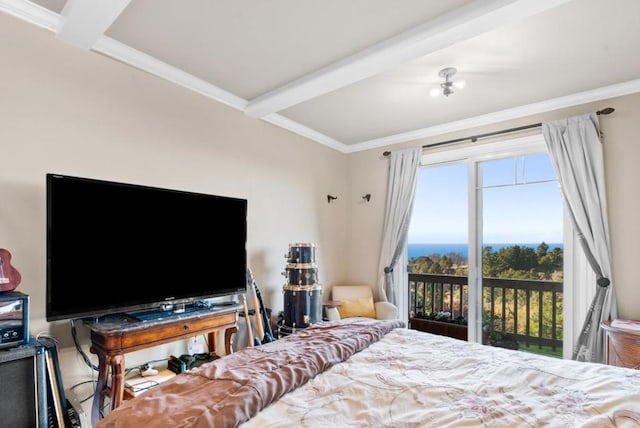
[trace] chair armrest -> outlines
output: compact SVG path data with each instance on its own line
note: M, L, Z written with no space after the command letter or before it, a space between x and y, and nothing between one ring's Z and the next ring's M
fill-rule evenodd
M340 315L336 307L327 307L326 306L325 311L326 316L329 321L337 321L341 319Z
M376 319L380 320L384 320L397 319L398 317L398 311L396 306L391 303L385 301L375 302Z

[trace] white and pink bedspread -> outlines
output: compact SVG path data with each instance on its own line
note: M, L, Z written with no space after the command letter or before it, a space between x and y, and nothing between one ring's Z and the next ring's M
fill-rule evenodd
M401 321L354 320L317 325L274 342L240 351L182 374L123 404L99 423L97 428L137 427L148 428L172 427L199 428L367 427L438 427L640 427L640 371L597 364L576 362L481 345L403 328Z
M245 424L241 428L294 427L580 427L640 427L640 371L609 366L564 360L480 345L406 329L395 329L367 348L328 370L270 405Z

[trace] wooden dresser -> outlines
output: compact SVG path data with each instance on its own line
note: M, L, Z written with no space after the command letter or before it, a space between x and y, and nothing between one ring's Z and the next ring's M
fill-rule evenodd
M640 331L628 329L611 325L611 321L602 322L600 326L604 329L606 336L606 363L610 365L625 367L636 369L640 369Z

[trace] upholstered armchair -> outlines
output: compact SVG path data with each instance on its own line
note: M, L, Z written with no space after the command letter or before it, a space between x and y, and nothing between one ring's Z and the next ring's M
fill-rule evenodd
M362 317L375 318L380 320L395 319L398 317L398 311L396 306L388 302L384 301L374 302L372 288L368 285L334 285L331 290L331 297L333 302L339 302L339 305L333 306L326 306L326 315L329 322L351 317Z

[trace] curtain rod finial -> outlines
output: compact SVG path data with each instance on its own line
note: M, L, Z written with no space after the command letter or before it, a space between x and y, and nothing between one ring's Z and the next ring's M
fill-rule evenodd
M607 115L612 113L616 110L615 109L611 107L607 107L603 109L596 112L598 116L599 115Z

